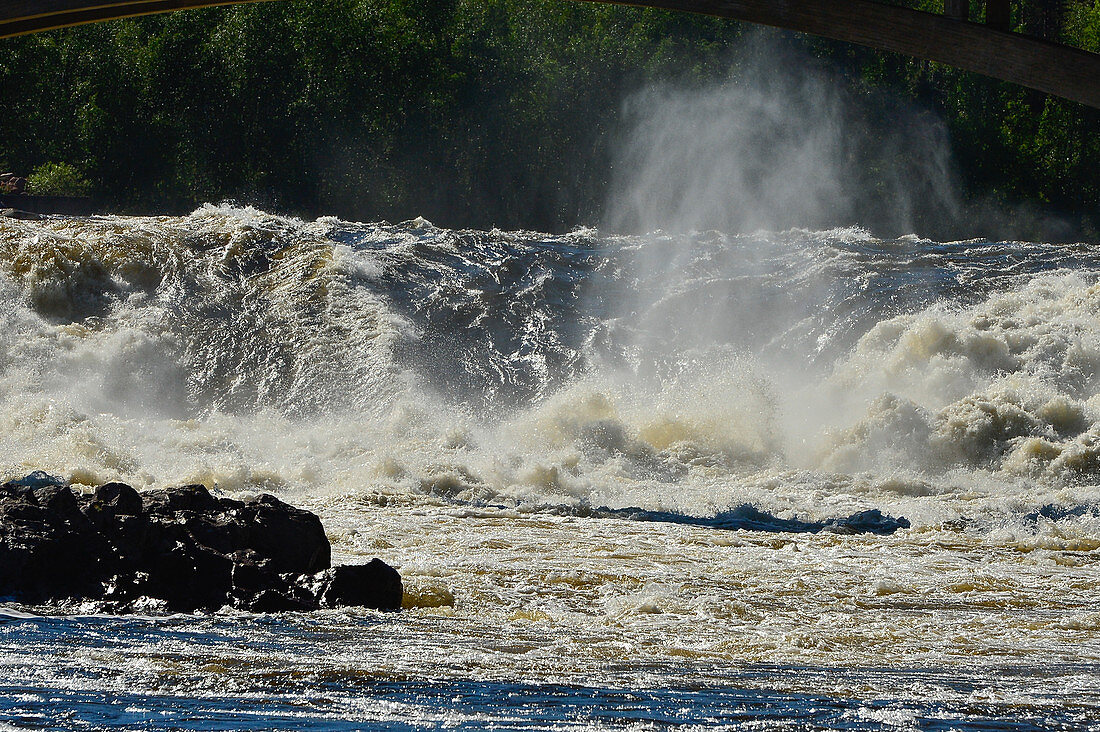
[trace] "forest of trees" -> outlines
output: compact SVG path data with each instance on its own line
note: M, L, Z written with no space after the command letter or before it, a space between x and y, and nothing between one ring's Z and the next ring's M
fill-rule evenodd
M754 30L746 25L690 15L557 0L297 0L172 13L1 40L0 169L27 174L47 164L65 163L85 179L106 208L126 212L184 212L205 201L234 200L281 212L371 220L427 216L440 225L560 230L599 222L625 97L649 82L666 79L689 88L736 76L735 51ZM915 107L944 120L963 187L969 198L1006 206L1024 204L1066 217L1073 236L1094 236L1100 216L1100 111L939 65L813 38L773 32L777 42L798 48L808 62L836 73L885 125L895 105ZM1100 52L1100 1L1021 0L1013 4L1016 29ZM943 0L908 4L939 11ZM974 0L971 17L980 20L985 4Z

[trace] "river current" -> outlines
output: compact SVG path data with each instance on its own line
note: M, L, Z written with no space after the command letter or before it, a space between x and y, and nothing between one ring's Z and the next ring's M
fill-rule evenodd
M614 235L586 229L564 235L439 229L425 220L360 225L326 217L309 222L231 206L206 206L185 217L0 219L0 480L42 469L80 488L120 479L140 488L197 482L235 498L269 492L320 514L339 562L378 557L400 569L406 587L403 613L219 614L106 616L90 605L51 609L0 605L0 729L837 729L868 730L1091 729L1100 723L1100 249L1090 245L876 238L864 230ZM882 521L858 532L844 520L877 509Z

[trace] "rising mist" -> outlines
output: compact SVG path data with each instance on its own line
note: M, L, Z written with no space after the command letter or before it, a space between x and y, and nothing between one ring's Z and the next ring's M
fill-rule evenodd
M604 225L618 231L681 231L715 229L731 233L798 228L866 227L885 237L937 228L959 219L960 198L945 124L933 115L857 90L852 82L804 54L776 43L768 34L759 33L732 62L729 77L720 84L686 89L672 83L655 84L630 97L625 104L627 130L619 144Z

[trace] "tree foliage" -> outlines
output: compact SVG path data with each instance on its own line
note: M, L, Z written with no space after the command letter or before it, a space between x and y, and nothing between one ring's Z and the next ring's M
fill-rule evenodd
M233 199L286 211L364 219L400 219L424 214L443 224L561 229L596 221L606 192L614 138L626 94L651 80L674 79L686 86L723 78L746 27L703 17L611 5L543 0L296 0L190 11L99 24L0 41L0 89L4 89L5 113L0 116L0 164L19 173L49 162L66 162L92 181L111 206L134 211L183 211L203 201ZM878 94L884 90L941 114L948 124L964 180L971 194L1007 201L1035 201L1088 219L1100 210L1100 115L1096 111L941 66L839 44L791 36L793 42L841 67L859 88ZM1018 23L1092 50L1100 50L1100 3L1072 2L1053 29L1042 13L1047 1L1017 2ZM980 18L982 3L973 2L974 18Z

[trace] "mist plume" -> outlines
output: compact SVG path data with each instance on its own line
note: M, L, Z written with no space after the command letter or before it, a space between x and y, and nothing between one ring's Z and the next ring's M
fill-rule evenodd
M637 232L717 229L729 233L799 228L865 227L887 237L957 221L960 197L953 169L946 127L937 117L855 90L853 83L799 51L781 45L763 31L733 60L728 80L715 85L687 89L668 83L649 86L626 101L627 132L620 142L604 224L609 230Z

